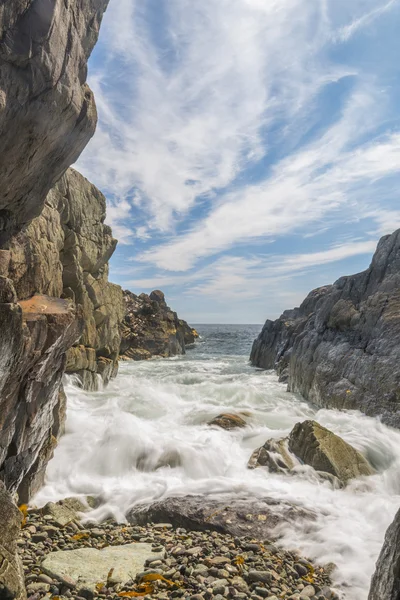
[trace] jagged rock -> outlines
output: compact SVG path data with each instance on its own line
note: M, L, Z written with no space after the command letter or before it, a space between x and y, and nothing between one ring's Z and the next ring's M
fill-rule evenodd
M177 314L167 306L163 292L159 290L155 290L149 295L143 293L138 296L127 290L124 292L125 306L125 315L121 327L121 333L122 337L120 351L122 357L127 359L138 360L148 359L154 356L168 357L185 353L185 339L189 339L192 344L195 336L193 331L185 321L178 319Z
M288 438L278 439L279 440L272 439L267 441L264 445L253 452L248 463L248 468L267 467L272 472L287 472L294 468L295 462L288 449Z
M25 475L29 477L32 486L34 466L42 463L41 452L48 452L48 446L59 433L60 425L60 414L63 410L63 400L59 393L60 385L65 366L65 352L80 336L82 329L82 321L81 316L70 301L36 295L32 299L15 304L0 304L1 351L1 368L0 391L1 404L0 419L0 475L9 490L17 491ZM27 498L19 498L23 502Z
M216 426L226 430L231 430L233 429L246 427L246 421L239 415L227 413L224 413L217 416L210 421L209 421L208 425L212 426Z
M267 369L275 368L283 381L288 382L289 391L300 393L316 405L344 409L359 409L368 415L381 416L384 423L400 428L400 396L399 391L400 369L400 229L389 236L383 237L380 241L370 267L365 271L356 275L341 278L333 285L320 288L311 292L299 308L284 312L280 318L273 322L268 320L252 347L251 360L254 365Z
M83 308L84 328L79 345L68 351L66 372L79 374L84 389L98 389L98 374L106 384L110 378L116 374L120 340L119 326L124 314L122 288L108 282L108 262L115 249L117 241L112 237L111 229L104 223L106 212L106 200L99 190L73 169L69 169L49 193L42 214L21 230L9 243L7 275L13 282L19 298L25 298L37 293L68 297Z
M58 526L63 527L72 521L79 520L79 513L86 512L90 507L78 498L67 498L56 503L50 502L45 505L41 510L42 515L48 515L52 517L52 522L56 523Z
M400 596L400 510L386 533L384 544L376 565L376 569L372 579L368 600L399 600Z
M176 527L182 527L187 529L200 531L211 530L229 534L237 537L250 536L259 539L270 539L276 527L280 524L302 519L311 521L315 519L314 513L305 509L280 501L269 498L264 498L260 500L233 498L222 499L200 496L187 496L185 497L169 498L151 505L134 507L128 514L127 518L130 523L142 525L152 522L157 523L169 523Z
M309 420L295 425L289 437L289 450L305 463L311 466L317 471L328 473L336 477L345 484L350 479L362 476L374 474L374 470L360 452L359 452L341 438L316 422Z
M100 582L107 582L108 576L112 569L112 580L123 585L134 578L139 573L143 572L147 560L155 561L164 558L165 551L154 552L151 543L135 543L117 546L110 546L100 550L93 548L83 548L74 550L51 552L43 561L41 567L43 571L53 578L61 582L66 583L68 587L75 587L78 593L81 588L96 593L96 585Z
M10 599L23 600L26 598L22 563L17 551L17 541L19 537L22 519L22 515L13 501L10 494L6 490L4 485L0 480L0 588L0 598L6 600Z
M47 193L64 172L68 166L74 163L94 132L97 118L93 95L86 83L87 61L97 39L100 25L108 0L14 0L10 2L2 2L0 8L0 169L2 182L0 193L0 242L1 246L25 224L41 213Z

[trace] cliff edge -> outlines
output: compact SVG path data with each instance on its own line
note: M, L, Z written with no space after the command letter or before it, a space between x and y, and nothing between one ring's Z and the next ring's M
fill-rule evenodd
M380 241L369 268L361 273L341 278L332 285L319 288L310 293L299 308L286 311L275 321L267 320L260 334L253 344L250 358L253 365L266 369L276 369L282 381L288 382L288 391L297 392L318 406L345 409L358 409L368 415L380 417L389 425L400 428L400 229L391 235L383 237Z

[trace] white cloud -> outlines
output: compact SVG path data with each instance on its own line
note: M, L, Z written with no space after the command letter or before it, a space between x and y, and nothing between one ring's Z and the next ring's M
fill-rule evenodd
M151 3L138 3L131 0L120 0L111 4L105 18L101 39L106 41L105 63L89 77L96 96L100 117L97 133L79 163L79 168L102 189L119 198L126 198L134 188L140 190L151 227L168 230L192 207L198 198L212 198L216 190L229 186L248 164L256 161L268 152L270 140L265 138L266 126L286 122L279 135L295 137L293 129L299 127L317 92L329 82L338 80L353 72L329 62L325 56L325 46L332 43L332 25L328 19L326 6L332 4L315 0L204 0L198 3L189 3L185 0L161 1L157 10ZM353 0L353 13L361 15L372 4L371 0ZM165 21L160 32L157 28L163 17Z

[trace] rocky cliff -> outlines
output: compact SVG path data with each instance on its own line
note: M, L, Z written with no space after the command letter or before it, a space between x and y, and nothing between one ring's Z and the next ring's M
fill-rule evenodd
M176 313L172 311L166 303L163 292L156 290L149 295L143 293L138 296L128 290L124 291L125 315L121 327L122 337L120 351L122 357L126 359L143 360L155 356L168 357L185 353L186 345L193 344L198 335L196 331L190 327L186 321L179 319Z
M396 516L392 524L387 531L384 544L376 566L376 570L372 579L369 596L369 600L399 600L400 596L400 510Z
M73 293L64 293L67 266L74 252L68 231L76 228L76 245L79 244L78 218L74 212L73 187L74 174L70 173L50 192L70 164L75 161L93 133L96 125L96 110L92 94L85 82L87 60L97 37L107 0L16 0L0 4L0 168L2 185L0 195L0 475L9 490L19 492L21 498L27 498L40 484L44 469L61 430L65 411L65 399L59 384L66 366L66 352L85 332L85 305L78 306L71 300ZM99 260L95 267L99 276L106 276L106 269ZM95 278L89 265L87 273Z
M361 410L368 415L380 416L387 425L400 426L400 229L394 233L381 239L369 269L356 275L343 277L333 284L312 291L299 308L285 312L275 321L267 320L259 336L254 342L251 354L252 364L265 369L276 369L282 381L288 382L288 390L299 393L319 406Z

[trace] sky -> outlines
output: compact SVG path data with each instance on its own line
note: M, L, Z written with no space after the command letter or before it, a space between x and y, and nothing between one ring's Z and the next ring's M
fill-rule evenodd
M110 0L98 42L90 60L88 81L95 94L99 116L97 131L75 166L107 196L107 219L119 244L111 262L109 279L136 293L162 289L170 306L191 323L263 323L266 318L277 318L282 311L300 304L310 290L368 267L378 239L400 227L400 34L400 0Z

